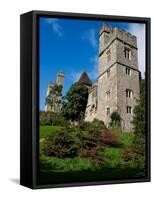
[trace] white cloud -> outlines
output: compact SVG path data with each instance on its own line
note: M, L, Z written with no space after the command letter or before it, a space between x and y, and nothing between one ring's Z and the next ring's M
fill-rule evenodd
M62 35L62 28L59 23L58 21L60 21L58 19L54 18L50 19L52 18L48 18L44 20L46 21L46 23L50 24L52 28L52 29L56 34L57 32L57 34L60 38Z
M88 41L89 41L89 43L93 46L91 47L96 48L98 43L98 41L96 35L96 31L94 29L91 29L87 30L87 31L83 33L83 37L82 38Z
M145 67L145 25L143 24L131 23L130 22L129 27L127 30L131 33L137 37L138 54L138 58L139 70L141 71L142 75L142 77L144 77Z

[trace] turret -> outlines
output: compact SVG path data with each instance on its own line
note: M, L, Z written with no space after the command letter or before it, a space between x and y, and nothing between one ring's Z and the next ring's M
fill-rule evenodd
M63 72L59 72L58 74L57 72L56 84L58 85L62 85L63 87L64 79L64 73Z

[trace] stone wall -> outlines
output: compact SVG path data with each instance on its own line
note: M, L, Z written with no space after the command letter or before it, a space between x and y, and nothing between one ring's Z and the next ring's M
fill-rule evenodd
M85 121L93 121L94 118L97 118L97 111L98 107L97 100L98 91L97 84L99 83L95 82L92 86L93 87L89 88L89 92L87 105L85 113Z
M117 89L118 93L117 94L117 98L118 112L119 112L122 119L122 126L125 131L131 131L133 127L131 122L133 119L133 110L136 104L136 101L139 97L139 72L135 70L131 69L131 75L127 75L125 69L126 67L119 64L117 64L117 70L118 74L117 81ZM130 98L126 97L126 89L128 89L132 90L132 97ZM133 107L132 108L132 114L128 113L127 112L127 106Z
M108 77L106 72L99 77L98 82L98 117L99 119L104 121L104 122L108 127L110 120L110 115L113 111L117 110L117 68L115 63L111 69L110 67L110 77L109 75ZM107 113L107 108L110 108L110 113Z
M133 127L131 122L133 118L133 113L127 113L127 106L130 106L133 112L134 107L136 104L136 99L138 99L139 91L139 73L138 69L137 48L137 41L136 37L118 28L112 28L108 34L101 32L100 41L99 69L98 90L98 118L104 121L107 126L110 121L110 115L112 112L117 110L121 116L122 120L122 126L125 131L131 131ZM125 48L129 50L131 54L130 59L126 58L124 52ZM126 97L126 89L132 90L132 98ZM107 62L107 57L106 52L110 49L110 60L111 61ZM110 90L110 97L106 100L106 92ZM130 69L130 75L126 74L126 67ZM110 113L107 114L107 108L110 108ZM107 35L107 43L104 42ZM110 68L110 76L107 75Z
M137 43L137 38L133 35L125 31L118 28L108 27L104 25L100 28L99 47L99 56L98 77L97 98L95 99L97 102L97 112L91 116L89 113L91 106L93 103L92 93L89 94L88 102L86 112L86 121L92 121L96 117L101 120L108 126L110 122L110 114L115 111L118 111L121 116L122 120L122 128L126 131L131 131L133 127L131 122L133 118L133 113L127 113L127 106L132 107L132 112L136 104L136 100L138 99L139 95L139 75L138 66ZM126 97L126 89L131 90L132 94L131 98ZM129 51L129 59L125 55L125 49ZM126 68L130 70L130 74L126 74ZM107 56L110 51L110 57Z

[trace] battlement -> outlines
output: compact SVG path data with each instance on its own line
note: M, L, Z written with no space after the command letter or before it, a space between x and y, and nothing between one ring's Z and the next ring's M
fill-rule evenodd
M104 24L100 27L99 31L100 35L104 32L108 33L112 33L113 31L113 27L112 26L108 26Z
M126 31L123 29L116 27L114 29L116 33L116 37L119 39L120 39L133 47L137 48L137 39L135 35L131 34L131 33Z
M59 72L58 74L57 72L57 78L59 76L60 77L64 77L64 73L63 72Z

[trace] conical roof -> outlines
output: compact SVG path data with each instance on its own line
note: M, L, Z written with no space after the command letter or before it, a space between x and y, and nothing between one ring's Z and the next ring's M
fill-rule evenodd
M86 72L83 72L80 77L78 81L78 83L80 83L90 86L92 85L92 83L88 76Z

